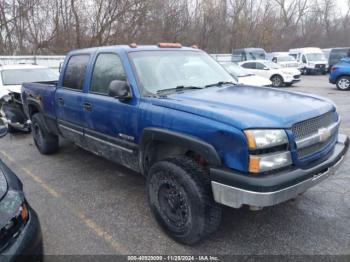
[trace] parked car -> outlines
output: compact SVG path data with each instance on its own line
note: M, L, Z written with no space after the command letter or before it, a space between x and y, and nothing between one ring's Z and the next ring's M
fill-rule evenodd
M22 183L14 173L0 160L0 258L1 262L18 261L19 256L24 261L42 261L43 247L41 228L37 214L31 207L24 196ZM7 132L7 127L4 121L1 118L0 123L0 138L4 137Z
M326 74L328 69L328 63L321 49L319 48L312 47L308 47L306 48L290 49L288 54L295 58L300 65L299 66L302 73L303 74L317 73Z
M332 67L338 63L339 63L342 58L350 57L350 48L348 47L346 48L332 48L330 51L328 62L329 66L329 71L330 71Z
M331 72L329 78L329 82L336 85L338 89L343 91L348 90L350 90L350 58L342 58L340 62L332 67Z
M261 48L243 48L241 49L234 49L232 53L232 62L240 62L248 60L266 60L267 58L267 54L265 50Z
M25 131L30 131L30 123L25 115L23 111L21 98L20 96L22 83L27 82L34 82L59 80L57 72L46 67L34 65L22 64L15 65L8 65L0 66L0 117L6 117L9 122L8 123L9 132L12 133L18 130Z
M245 69L238 65L238 64L230 62L221 63L221 64L237 81L240 84L252 86L271 86L272 82L268 79L258 76L249 72Z
M228 72L206 53L198 49L183 47L179 44L165 43L155 46L111 46L72 51L67 55L58 83L25 83L22 87L22 97L26 114L32 121L34 143L42 154L52 154L59 150L59 136L65 137L85 149L137 171L146 176L148 200L152 213L164 231L177 241L186 244L195 244L217 230L221 219L221 204L235 208L248 204L253 210L275 205L295 197L329 177L339 166L348 147L349 141L345 135L338 134L340 119L333 103L312 95L234 84L234 80Z
M292 68L299 68L299 64L294 57L290 56L287 52L276 52L270 54L270 60L275 63L279 64L281 67Z
M239 64L244 68L245 68L250 72L257 75L265 78L271 80L272 86L276 87L289 86L301 80L301 74L299 70L295 68L284 68L277 64L270 61L246 61Z

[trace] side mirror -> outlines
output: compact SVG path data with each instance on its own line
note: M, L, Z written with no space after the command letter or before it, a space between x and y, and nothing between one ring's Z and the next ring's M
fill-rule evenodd
M114 80L110 83L108 90L108 95L117 99L121 101L126 101L131 99L132 97L130 87L126 81Z
M6 122L2 119L0 117L0 138L2 138L7 135L8 131L8 126Z
M264 67L263 70L269 70L269 68L268 67Z

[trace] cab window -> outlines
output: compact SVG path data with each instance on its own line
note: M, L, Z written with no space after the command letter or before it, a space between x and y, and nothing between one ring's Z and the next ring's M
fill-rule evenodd
M110 53L103 54L99 54L96 61L93 72L90 91L93 93L104 94L108 94L108 89L111 82L115 80L126 81L126 76L121 60L118 55Z
M83 89L84 79L85 79L86 71L89 61L90 56L88 55L73 55L69 60L66 69L63 81L63 87L75 90L80 91Z

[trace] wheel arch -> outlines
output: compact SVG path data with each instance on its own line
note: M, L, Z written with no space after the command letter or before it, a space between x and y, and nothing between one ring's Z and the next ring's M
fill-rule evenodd
M206 142L196 137L189 135L159 128L147 128L143 130L140 142L140 156L141 170L143 174L147 174L149 169L152 164L161 159L174 155L185 154L188 152L193 152L203 157L210 166L221 166L222 164L220 157L214 147Z
M284 79L282 75L278 73L274 73L270 78L270 81L272 81L272 78L276 76L280 77L284 83Z
M337 76L335 80L336 83L340 78L345 77L346 77L350 78L350 74L342 74L338 76Z
M33 100L28 100L27 103L28 113L27 111L29 119L32 119L32 116L37 113L41 113L42 112L41 107L38 103L39 102L37 102Z

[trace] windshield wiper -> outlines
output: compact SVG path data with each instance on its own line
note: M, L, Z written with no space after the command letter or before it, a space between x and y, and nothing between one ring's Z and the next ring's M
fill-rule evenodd
M222 81L215 83L204 86L207 88L207 87L220 86L228 84L231 84L236 85L236 83L228 81Z
M181 85L174 88L165 89L159 90L158 89L157 94L169 92L174 91L181 91L185 90L198 89L203 89L203 87L195 86L187 86Z

